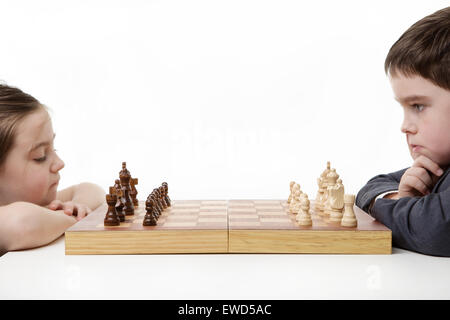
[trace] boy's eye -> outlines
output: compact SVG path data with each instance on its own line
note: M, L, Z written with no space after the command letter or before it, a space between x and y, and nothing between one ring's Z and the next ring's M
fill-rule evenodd
M421 111L424 109L424 105L420 104L413 104L412 106L415 110L420 112Z

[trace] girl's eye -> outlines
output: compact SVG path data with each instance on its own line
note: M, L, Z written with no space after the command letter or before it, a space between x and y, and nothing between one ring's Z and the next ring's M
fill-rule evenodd
M37 158L33 159L37 162L44 162L46 160L46 156L42 156L44 157Z

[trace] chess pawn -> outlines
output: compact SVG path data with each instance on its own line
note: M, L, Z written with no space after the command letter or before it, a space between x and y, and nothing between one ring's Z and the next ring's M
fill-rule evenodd
M122 169L119 174L120 181L121 187L122 185L123 196L125 200L124 209L126 215L133 215L134 213L134 207L131 196L130 195L131 190L130 183L131 175L129 171L127 170L126 166L126 162L122 162Z
M106 201L108 205L108 209L104 220L104 226L116 226L120 225L120 221L117 215L117 213L115 207L117 200L117 195L113 194L106 194Z
M300 209L296 218L297 221L299 225L304 226L310 226L312 225L312 221L310 213L310 202L307 195L303 193L300 202Z
M164 197L166 202L169 208L171 205L171 201L169 196L168 195L168 186L167 182L163 182L162 184L164 188Z
M154 214L154 211L153 200L149 199L147 199L146 204L146 213L143 222L143 226L156 226L157 224L157 219Z
M290 204L289 205L289 212L293 214L297 214L299 210L300 206L300 199L302 192L300 189L296 189L294 192L294 194Z
M152 192L152 197L155 203L155 206L159 212L159 216L160 214L161 216L163 209L160 203L160 199L157 190L157 188L154 188Z
M162 202L162 198L160 193L159 188L155 188L154 190L155 192L156 204L159 208L161 212L163 212L165 208L164 207Z
M153 200L154 206L154 212L157 216L158 217L162 214L162 210L160 208L157 204L157 202L156 197L154 192L152 192L149 197L150 197L151 200Z
M293 188L295 184L295 181L291 181L290 184L290 194L288 198L287 203L290 204L292 199L293 193Z
M162 185L157 189L159 190L160 198L163 209L166 209L168 206L165 200L164 193L164 187Z
M345 206L344 213L341 222L341 226L348 227L356 227L357 225L357 221L353 208L355 201L355 195L349 194L345 194L344 198L344 202Z
M288 205L288 211L295 214L299 211L293 207L297 205L296 201L299 200L299 197L301 193L300 186L299 184L295 183L294 184L292 190L292 196L291 201ZM297 196L297 200L296 198Z

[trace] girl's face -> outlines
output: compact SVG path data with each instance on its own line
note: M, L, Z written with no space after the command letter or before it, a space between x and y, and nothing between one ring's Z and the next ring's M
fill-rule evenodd
M33 203L42 206L46 205L56 198L57 189L60 177L58 172L64 167L64 163L57 155L54 149L53 142L55 135L53 131L51 120L46 110L42 108L37 111L27 116L20 122L16 128L16 134L14 143L4 163L0 168L0 205L4 205L18 201L24 201Z

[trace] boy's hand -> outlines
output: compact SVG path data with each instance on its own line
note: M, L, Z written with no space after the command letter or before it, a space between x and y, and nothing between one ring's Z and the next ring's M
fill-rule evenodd
M79 220L80 220L89 214L92 210L88 207L84 205L72 202L73 201L63 202L59 200L53 200L47 207L52 210L63 210L66 215L72 216L76 216L78 221Z
M424 196L429 194L441 175L443 174L443 170L434 162L426 156L420 155L415 160L412 166L405 171L400 181L398 195L399 198L405 197Z

